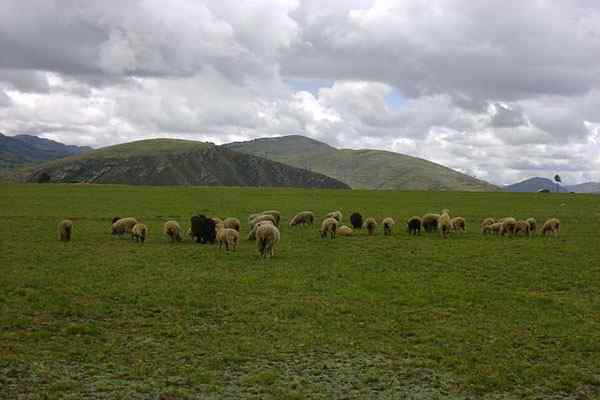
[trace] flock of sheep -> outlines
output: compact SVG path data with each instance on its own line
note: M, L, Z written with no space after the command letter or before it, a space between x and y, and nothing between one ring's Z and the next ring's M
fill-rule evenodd
M201 215L196 215L190 218L190 226L186 234L198 243L217 243L220 250L224 246L226 251L235 250L240 240L241 222L235 217L223 219ZM273 256L275 247L280 240L280 212L276 210L269 210L250 215L248 219L248 239L256 242L260 255L265 258ZM466 232L466 220L462 217L451 217L449 210L443 210L441 214L428 213L422 217L412 216L406 222L406 227L409 234L414 235L420 234L422 228L427 232L439 232L443 239L448 239L450 232ZM341 223L344 215L339 211L332 211L326 215L321 224L320 233L322 238L341 236L352 236L355 229L366 229L369 235L375 235L378 225L374 218L363 219L361 213L355 212L350 216L350 227ZM490 218L484 219L481 224L481 234L486 235L514 236L535 234L537 225L535 218L517 220L511 216L497 220ZM143 243L148 236L148 227L132 217L123 218L113 217L111 235L131 235L132 240ZM171 242L183 241L181 228L178 222L171 220L164 223L164 233ZM302 211L289 220L289 227L313 225L315 220L315 214L311 211ZM551 218L544 223L540 231L542 235L550 234L559 236L560 224L559 219ZM70 220L63 220L58 225L58 230L61 241L70 241L74 223ZM384 235L392 235L395 224L394 218L386 217L381 222Z

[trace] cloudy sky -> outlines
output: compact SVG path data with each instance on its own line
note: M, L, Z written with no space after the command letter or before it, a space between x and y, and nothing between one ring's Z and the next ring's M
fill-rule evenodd
M402 1L324 0L289 1L285 0L169 0L94 1L82 0L3 0L0 9L0 132L10 135L29 133L71 144L102 146L150 137L175 137L223 143L265 136L303 134L339 147L383 149L423 157L500 185L524 178L561 174L566 184L600 179L600 3L596 0L497 0L406 0Z

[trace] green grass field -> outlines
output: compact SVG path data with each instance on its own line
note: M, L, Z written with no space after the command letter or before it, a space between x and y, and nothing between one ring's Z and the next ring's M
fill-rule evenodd
M96 186L90 185L0 185L0 399L163 399L222 398L292 399L315 398L467 399L600 399L600 196L553 194L388 192L279 189ZM311 209L319 216L337 208L343 211L346 219L353 210L380 219L390 215L398 221L444 208L467 219L468 232L443 241L435 234L410 237L400 222L393 237L367 237L365 231L352 238L320 239L316 227L291 229L285 223L275 259L260 260L254 243L243 240L237 252L226 254L213 246L166 242L161 225L168 219L177 219L185 230L193 213L245 218L252 212L275 208L281 210L284 221L300 210ZM561 238L512 238L484 237L479 234L479 221L486 216L507 216L561 219ZM150 238L144 245L110 236L111 216L135 216L150 226ZM71 243L58 242L56 223L68 217L76 224Z

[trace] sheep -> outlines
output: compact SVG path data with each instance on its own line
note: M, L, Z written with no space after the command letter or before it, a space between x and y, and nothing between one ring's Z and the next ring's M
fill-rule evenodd
M190 219L191 227L190 229L192 233L191 236L196 239L196 243L214 243L216 236L216 228L217 224L213 218L209 218L202 214L194 216Z
M482 235L489 235L493 233L492 230L492 226L495 224L485 224L487 225L482 225L481 230Z
M255 214L250 214L248 217L248 224L250 224L253 219L260 215L263 215L259 213L253 213Z
M137 223L132 229L131 236L132 234L132 239L136 239L136 242L140 242L143 244L148 234L148 229L146 225L141 223Z
M540 231L541 235L545 236L548 233L552 233L555 237L559 236L560 226L560 221L556 218L551 218L544 223Z
M537 226L537 222L535 218L532 217L525 220L530 224L530 234L535 235Z
M289 227L301 225L303 226L306 225L312 225L314 221L314 213L311 211L302 211L294 216L289 222Z
M349 227L345 225L341 225L343 226L338 227L336 231L336 235L345 236L352 236L353 232L353 230Z
M384 218L382 222L384 230L384 235L388 236L392 235L393 227L395 225L395 221L390 217L386 217L388 218Z
M234 217L228 217L230 218L226 218L223 222L223 227L233 229L239 232L241 227L240 220Z
M452 230L457 231L465 232L466 230L466 222L464 218L462 217L455 217L451 219L451 226Z
M225 246L226 251L229 251L230 248L235 251L239 240L239 232L232 228L222 228L217 231L216 238L217 244L219 245L219 249L222 249L223 243Z
M502 228L503 224L499 222L498 222L491 225L490 226L491 233L495 235L500 235L502 231Z
M275 219L275 225L278 226L279 226L280 220L280 215L281 215L280 211L276 210L266 210L261 213L261 215L270 215L274 217Z
M213 220L216 226L218 224L223 224L224 222L221 218L217 217L210 217L209 219Z
M334 218L339 222L343 221L342 220L342 215L341 211L337 210L329 213L324 217L326 218L330 218L328 217Z
M369 235L371 236L375 234L377 227L377 223L375 219L373 218L366 218L364 224L364 226L367 230Z
M484 232L486 226L489 226L495 223L496 223L495 219L490 217L486 218L481 222L481 230L482 234L487 234ZM489 234L489 228L487 231L488 231Z
M444 209L438 220L438 226L440 233L440 234L443 239L447 239L451 229L451 219L449 214L449 210Z
M274 224L270 223L262 223L257 227L256 236L256 240L258 249L260 253L263 258L272 257L274 254L274 249L276 245L280 240L280 231Z
M321 238L326 238L328 233L330 234L330 239L334 239L336 235L336 232L339 222L336 218L330 217L326 217L322 222L321 228L320 230Z
M518 236L520 234L518 233L522 233L526 236L530 236L530 226L528 222L524 220L517 220L515 224L513 232L514 236Z
M251 230L256 223L267 220L272 221L273 225L278 226L277 222L274 216L270 215L265 215L261 214L252 219L249 224L249 229Z
M425 231L429 233L434 232L438 230L438 221L441 215L437 214L429 213L423 216L422 221L422 226Z
M268 220L267 221L263 221L256 223L250 231L247 237L247 240L255 240L256 238L256 234L258 227L259 227L265 224L269 224L274 225L272 221Z
M164 233L167 235L171 242L176 242L174 241L181 242L182 240L181 233L181 229L179 224L175 221L172 220L168 221L164 224Z
M361 229L363 225L363 218L361 214L357 212L354 212L350 217L350 221L353 228L356 229Z
M501 220L502 227L500 231L500 235L503 236L507 234L510 236L514 234L514 231L516 223L517 222L515 218L511 217L506 217Z
M118 221L118 220L122 218L118 216L114 216L112 219L111 225Z
M134 225L138 223L136 219L132 217L128 217L120 219L114 223L113 222L112 229L112 235L118 235L120 236L124 234L130 234Z
M67 219L62 221L57 225L60 241L67 242L71 240L71 236L73 228L73 223L72 221Z
M496 222L492 224L487 224L483 226L482 225L481 233L484 235L499 235L501 231L502 225L502 223L498 222Z
M407 230L409 234L415 235L420 234L421 227L422 223L422 219L420 217L416 216L411 216L407 221Z

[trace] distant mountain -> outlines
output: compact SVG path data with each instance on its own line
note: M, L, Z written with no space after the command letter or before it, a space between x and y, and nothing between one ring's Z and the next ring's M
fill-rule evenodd
M68 156L81 154L92 149L89 147L66 145L59 142L28 135L6 136L0 133L0 166L4 166L13 167L18 165L38 163L63 158Z
M585 182L587 183L583 183L575 185L571 185L565 186L566 189L571 192L580 193L600 193L600 182Z
M49 162L20 172L20 180L29 182L91 183L142 185L192 185L215 186L277 186L323 188L349 188L346 184L330 177L261 158L233 151L213 144L194 141L167 139L153 139L128 143L95 150L79 155Z
M556 192L557 189L556 184L553 180L547 178L537 177L533 177L525 180L514 184L505 186L504 189L510 192L537 192L541 190L548 190L551 192ZM559 192L568 192L569 190L562 186L559 186Z
M498 191L498 187L488 183L426 160L388 151L337 149L324 143L299 135L269 138L262 138L244 142L235 142L221 146L229 149L266 158L296 167L309 169L338 179L357 189L390 189L415 190Z

